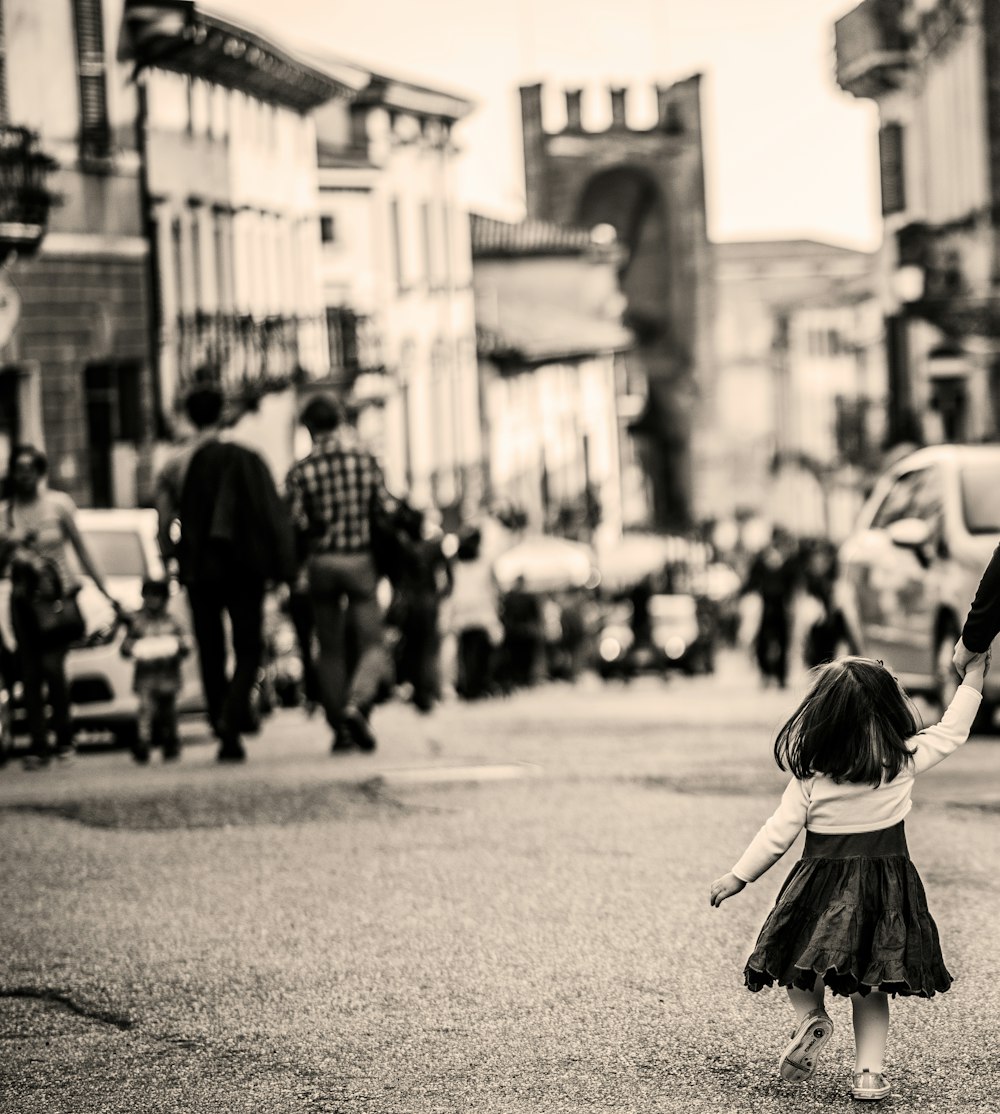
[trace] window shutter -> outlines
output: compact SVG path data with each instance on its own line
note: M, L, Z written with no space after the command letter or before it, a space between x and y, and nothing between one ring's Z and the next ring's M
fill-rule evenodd
M83 158L106 158L110 152L110 130L108 116L102 6L101 0L73 0L77 48L77 58L80 93L80 151Z
M0 0L0 125L9 124L8 84L7 79L6 53L7 49L4 20L4 12L2 0Z
M903 126L897 123L890 123L881 128L879 134L879 147L882 202L882 215L889 215L903 211L906 207L903 138Z

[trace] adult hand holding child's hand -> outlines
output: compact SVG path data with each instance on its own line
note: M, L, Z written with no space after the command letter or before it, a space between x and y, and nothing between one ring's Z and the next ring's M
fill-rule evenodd
M989 670L991 662L991 650L984 653L975 655L967 664L964 672L963 683L977 689L982 693L985 677Z
M737 894L745 888L746 883L731 872L713 882L711 889L710 904L714 907L719 907L726 899Z
M961 636L956 643L953 654L953 665L960 677L964 679L966 671L970 662L974 660L978 655L966 647Z

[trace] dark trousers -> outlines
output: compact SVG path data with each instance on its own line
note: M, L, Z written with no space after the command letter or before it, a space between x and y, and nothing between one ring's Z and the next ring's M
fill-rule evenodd
M303 681L305 698L311 704L320 703L320 694L314 649L315 626L312 601L308 592L292 591L289 597L289 615L295 631L303 666Z
M234 575L225 581L196 581L187 585L194 633L198 648L202 682L211 724L224 747L237 741L241 732L251 725L250 697L260 669L263 653L263 612L264 584ZM228 615L231 629L234 667L230 677L227 666L228 657L224 619L224 615Z
M783 688L787 680L790 621L786 611L777 609L764 611L755 643L755 649L759 669L764 678L774 677Z
M456 689L462 699L473 700L486 696L491 688L493 648L487 631L483 628L466 628L460 632L458 640L458 675Z
M406 601L402 626L402 659L399 672L401 681L408 681L413 687L413 703L422 710L429 710L439 695L438 669L440 644L438 625L440 607L438 597L431 595L416 595Z
M152 746L160 745L167 754L176 752L179 744L177 710L177 694L173 691L164 692L153 689L139 688L138 739L141 748L148 750Z
M375 701L389 665L384 643L381 611L376 596L377 576L371 556L367 554L331 554L314 555L308 563L309 585L319 649L317 673L321 697L328 722L336 726L341 722L345 707L350 704L367 714ZM356 664L349 652L349 632L354 635L356 651Z
M26 716L34 754L45 755L49 754L48 727L46 719L46 703L49 708L57 745L61 748L71 747L73 739L69 689L66 673L67 649L44 650L39 647L37 629L30 606L27 601L15 596L12 600L12 624L18 645L17 658L23 690Z

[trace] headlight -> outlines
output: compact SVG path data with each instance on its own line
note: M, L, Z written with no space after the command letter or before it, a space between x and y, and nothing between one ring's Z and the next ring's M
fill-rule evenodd
M664 651L669 659L675 661L680 659L684 654L687 648L685 640L678 636L673 636L666 640L664 647Z
M604 637L599 644L599 653L601 658L606 662L614 662L621 656L622 650L621 644L616 638L610 637Z

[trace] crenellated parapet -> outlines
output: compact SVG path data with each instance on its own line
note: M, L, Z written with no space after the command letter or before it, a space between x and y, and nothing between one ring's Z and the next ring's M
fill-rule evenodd
M542 84L520 88L528 218L588 228L613 226L622 255L621 275L628 306L626 317L638 340L636 353L650 384L648 406L631 431L643 439L642 455L653 487L656 524L663 528L681 528L690 520L692 484L690 446L699 382L711 377L712 265L707 236L700 100L700 74L674 83L655 85L656 121L648 128L630 124L630 89L620 84L606 89L610 119L604 128L587 128L587 94L580 86L565 89L565 120L555 127L546 127Z

